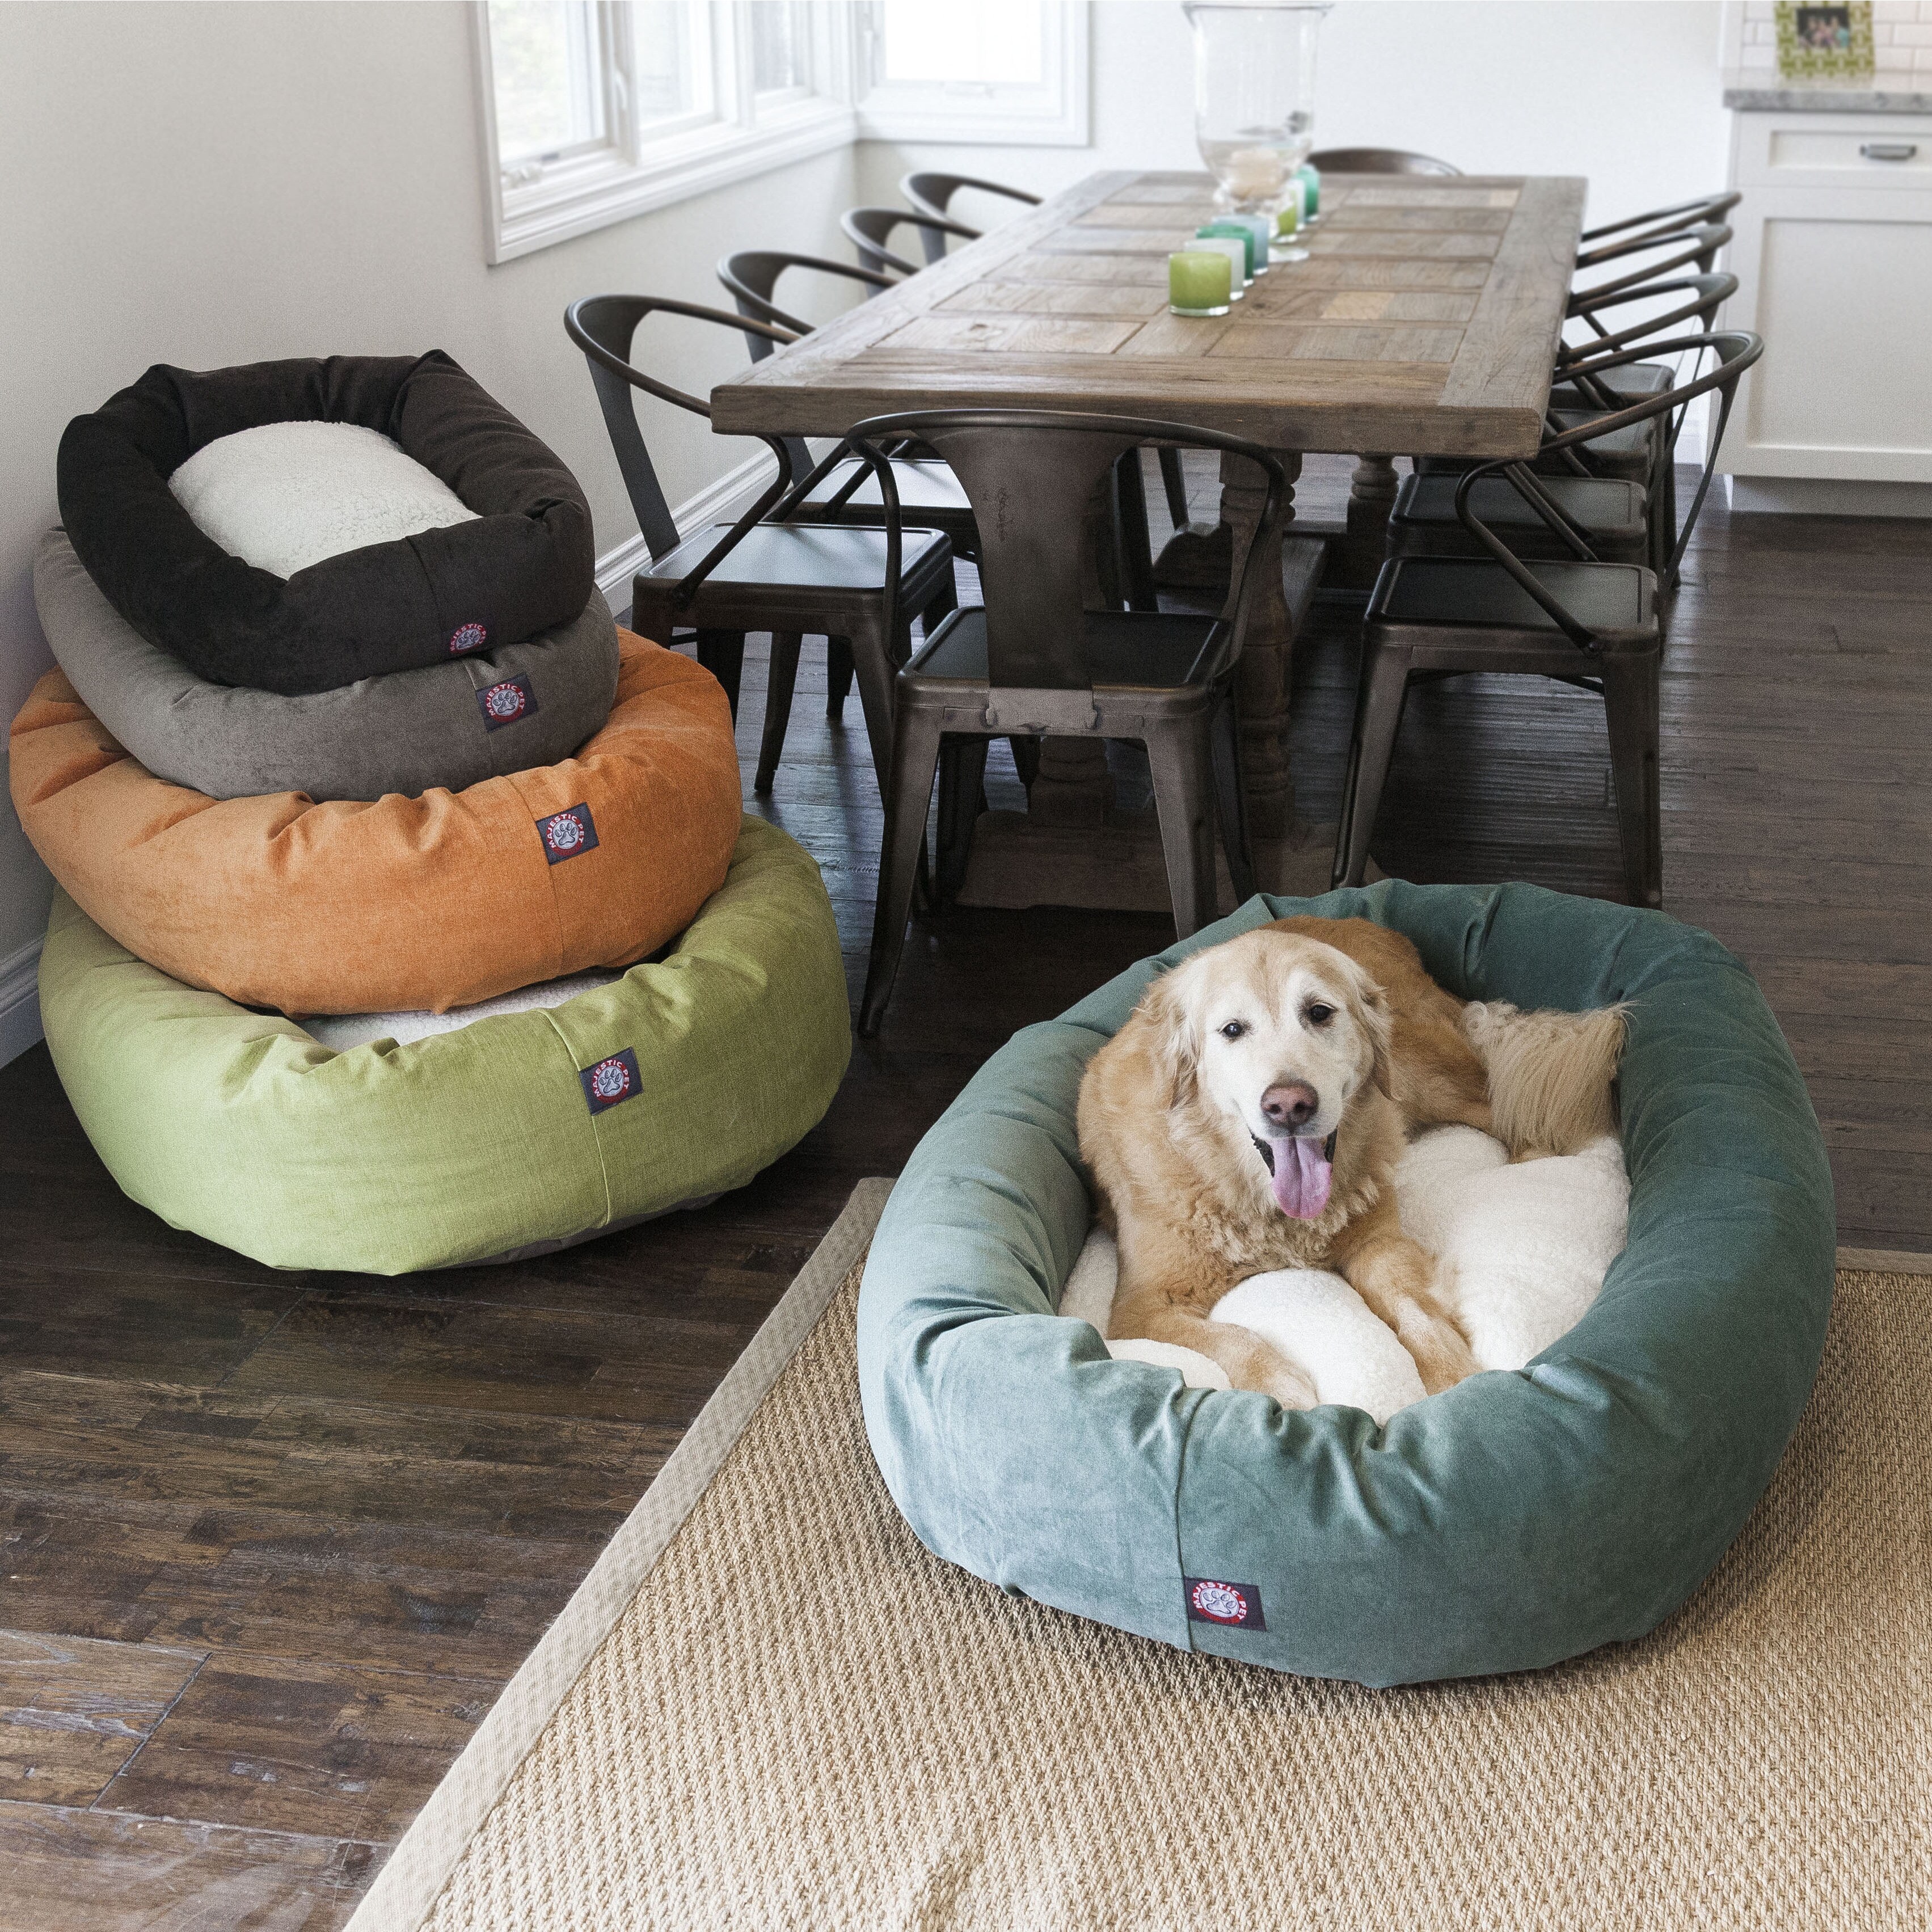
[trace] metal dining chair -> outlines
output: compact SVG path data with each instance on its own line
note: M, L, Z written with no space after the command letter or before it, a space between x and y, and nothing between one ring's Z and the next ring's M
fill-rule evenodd
M944 218L935 218L901 208L867 206L848 210L840 219L841 230L856 248L862 264L874 271L906 276L917 273L926 264L913 262L892 251L887 244L894 230L902 225L915 227L926 243L929 261L938 258L932 254L931 242L936 241L943 255L945 236L950 235L968 240L980 238L980 231Z
M1319 151L1310 154L1307 161L1321 173L1406 174L1442 177L1460 176L1463 171L1448 162L1420 154L1386 148L1354 147Z
M870 269L808 255L781 251L749 250L727 256L717 264L718 279L733 298L740 314L802 338L813 332L813 325L777 306L776 293L780 279L790 272L828 275L865 285L869 290L895 285L892 278ZM890 453L901 507L908 524L944 530L957 555L970 561L978 555L978 534L970 502L946 466L932 455L896 449ZM878 484L854 458L829 474L823 484L800 503L797 514L805 518L881 527L884 513ZM803 477L814 461L803 437L788 437L794 476ZM754 362L770 355L775 344L756 332L746 332Z
M790 333L752 319L689 303L647 296L604 295L580 298L566 310L566 330L586 357L621 472L651 561L633 578L632 623L642 633L669 644L677 626L694 631L698 658L724 686L735 719L746 633L772 633L772 663L756 789L768 789L774 775L804 634L845 640L854 664L876 770L883 786L890 752L892 673L910 652L910 618L922 614L929 626L955 607L952 546L936 530L869 528L804 520L766 520L795 482L784 442L776 436L760 436L778 460L778 476L735 524L715 523L684 536L677 530L638 422L632 392L638 390L709 420L707 404L638 370L630 360L634 332L646 316L662 314L790 341Z
M1718 223L1744 199L1741 191L1726 190L1632 216L1582 231L1580 238L1584 244L1601 243L1612 236L1628 236L1633 231L1654 230L1664 233L1676 233L1690 226Z
M1538 674L1598 692L1605 701L1627 889L1632 903L1656 907L1662 900L1659 748L1659 676L1667 585L1681 561L1706 496L1739 378L1762 352L1762 340L1748 332L1720 331L1618 351L1579 367L1586 375L1600 375L1651 352L1691 356L1714 364L1706 372L1602 420L1618 428L1662 418L1707 393L1720 398L1697 490L1661 574L1641 563L1601 561L1581 532L1546 506L1537 514L1570 552L1564 561L1527 558L1484 514L1492 482L1502 480L1533 506L1541 500L1540 479L1520 460L1484 463L1457 480L1456 512L1486 557L1394 557L1382 566L1366 613L1356 717L1333 870L1336 884L1360 884L1410 682L1477 672ZM1563 447L1581 446L1598 425L1566 431Z
M1030 206L1040 206L1042 198L1026 190L982 178L933 171L914 171L901 178L900 192L912 208L920 214L939 221L956 220L950 212L951 200L962 189L978 190ZM920 237L928 265L943 258L945 246L945 233L934 230L922 230ZM981 230L969 230L976 239Z
M1238 898L1252 892L1239 764L1234 677L1256 593L1258 560L1270 556L1288 490L1285 468L1274 454L1246 440L1170 422L1034 410L970 410L898 414L859 424L854 439L916 435L946 457L977 505L1000 504L1002 514L982 519L981 604L947 617L896 679L893 746L875 918L860 1031L875 1034L896 976L941 748L952 741L940 812L970 816L989 737L1017 733L1141 741L1148 756L1178 934L1184 938L1216 916L1215 822L1217 816ZM1268 479L1263 512L1218 616L1086 609L1088 511L1124 452L1154 440L1237 454L1257 466Z

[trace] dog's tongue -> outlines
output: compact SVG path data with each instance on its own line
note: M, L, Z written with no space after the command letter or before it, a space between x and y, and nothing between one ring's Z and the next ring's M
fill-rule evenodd
M1323 1142L1312 1137L1272 1140L1271 1190L1278 1208L1292 1218L1314 1220L1322 1215L1328 1201L1332 1181L1332 1166L1324 1156Z

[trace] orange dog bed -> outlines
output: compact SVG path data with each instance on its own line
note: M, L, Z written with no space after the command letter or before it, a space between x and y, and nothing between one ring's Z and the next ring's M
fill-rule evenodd
M11 793L22 826L57 879L89 916L122 945L175 978L248 1005L294 1014L448 1009L578 970L634 963L680 932L723 881L740 825L740 782L726 696L708 671L662 646L622 633L619 690L607 724L568 760L452 791L318 804L298 792L220 801L154 777L114 742L58 670L43 676L11 728Z

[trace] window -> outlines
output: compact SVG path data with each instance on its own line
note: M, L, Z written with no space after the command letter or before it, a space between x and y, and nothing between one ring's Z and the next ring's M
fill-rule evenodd
M489 259L502 262L572 236L850 142L857 126L849 100L854 12L845 0L482 0L474 10L492 226Z
M862 136L892 140L1084 146L1088 142L1087 4L1082 0L872 0L861 9L860 85L856 91Z

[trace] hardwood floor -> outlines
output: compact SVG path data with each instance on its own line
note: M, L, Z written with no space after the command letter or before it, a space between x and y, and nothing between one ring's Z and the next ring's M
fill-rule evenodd
M402 1279L278 1274L166 1226L122 1197L91 1153L40 1048L0 1072L0 1928L333 1927L863 1175L895 1172L930 1120L1013 1028L1052 1013L1169 937L1156 916L964 911L914 934L882 1038L862 1044L826 1122L752 1186L712 1205L529 1263ZM1711 514L1680 598L1666 677L1666 904L1737 949L1765 985L1806 1073L1832 1149L1846 1244L1932 1250L1932 526L1726 516ZM1420 880L1525 878L1616 897L1619 877L1600 711L1584 693L1474 679L1417 693L1376 845L1384 867ZM879 814L854 703L836 730L823 720L823 656L810 645L787 758L766 811L818 856L836 904L855 997L869 930ZM1334 815L1354 678L1351 607L1324 600L1297 656L1294 770L1305 816ZM1346 467L1310 462L1303 504L1335 509ZM740 736L748 762L762 713L762 660L749 666Z

